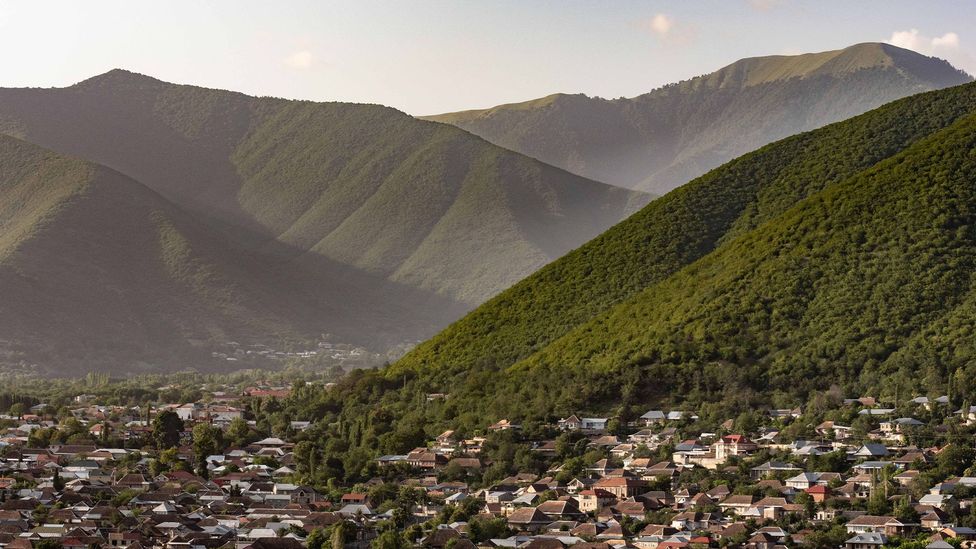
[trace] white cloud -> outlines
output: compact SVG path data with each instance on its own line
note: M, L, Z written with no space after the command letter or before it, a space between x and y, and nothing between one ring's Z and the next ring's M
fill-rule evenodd
M912 50L923 54L942 58L947 60L955 66L972 74L976 71L976 61L970 53L964 49L959 35L955 32L946 32L940 36L928 37L915 28L893 32L887 43L900 47Z
M942 48L959 49L959 35L953 32L948 32L941 37L933 38L932 43L933 48L937 49Z
M660 13L651 18L649 25L650 30L659 36L663 37L670 33L674 25L673 19L670 16Z
M313 54L307 50L301 50L293 53L286 57L283 61L285 65L294 69L302 70L310 68L313 64L315 60Z
M959 36L954 32L948 32L939 37L931 38L921 34L918 29L913 28L909 30L897 31L893 32L891 37L887 42L891 44L900 47L913 50L928 55L936 55L940 51L944 52L949 51L958 50L960 45Z

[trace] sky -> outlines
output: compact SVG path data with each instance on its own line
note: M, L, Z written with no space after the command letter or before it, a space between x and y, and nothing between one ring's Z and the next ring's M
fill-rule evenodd
M948 60L958 67L976 75L976 1L823 0L606 1L542 0L427 1L181 0L0 0L0 87L61 87L119 67L170 81L286 98L387 104L418 116L527 100L559 92L614 98L635 96L666 84L710 72L743 57L831 50L862 42L887 42Z

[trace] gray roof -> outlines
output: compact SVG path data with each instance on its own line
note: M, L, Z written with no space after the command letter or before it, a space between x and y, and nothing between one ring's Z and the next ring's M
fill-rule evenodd
M782 470L799 470L799 468L791 464L779 461L772 460L760 465L752 468L752 470L759 471Z
M846 543L851 544L869 544L883 546L887 541L886 535L879 533L861 533L847 540Z
M883 415L890 415L894 413L896 409L890 408L866 408L859 411L859 415L870 415L874 416Z
M867 443L857 450L856 455L865 456L865 455L876 456L885 456L889 454L887 447L881 444L873 443Z

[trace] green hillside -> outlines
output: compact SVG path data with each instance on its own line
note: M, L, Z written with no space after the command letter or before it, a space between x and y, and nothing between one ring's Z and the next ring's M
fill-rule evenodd
M458 126L498 144L593 179L662 194L735 157L781 138L854 116L906 95L965 83L972 79L944 61L885 44L865 43L840 50L791 56L774 56L743 59L710 74L673 84L634 98L612 100L560 94L528 102L426 117Z
M455 310L481 302L616 223L649 197L594 182L498 147L451 126L421 121L393 109L376 105L291 101L171 84L118 69L64 89L0 89L0 130L57 151L84 157L129 175L228 235L247 249L278 253L310 263L321 257L407 287L420 289L461 303Z
M976 136L976 84L908 97L858 117L775 143L731 162L649 204L642 211L486 303L384 371L356 376L323 403L342 418L396 417L380 434L357 443L389 453L419 428L433 432L448 425L469 432L501 417L523 421L576 412L618 413L625 419L650 407L695 406L719 418L756 405L794 406L832 384L872 394L893 395L922 375L934 391L945 390L948 378L972 378L973 272L976 247ZM419 407L415 404L428 392L449 392L447 404Z
M83 160L62 156L12 137L0 136L0 351L0 363L34 365L45 374L71 375L98 369L128 374L188 367L208 367L213 346L233 339L247 343L308 345L323 333L332 333L349 343L371 342L392 345L438 327L460 311L456 304L329 261L285 261L280 253L246 250L152 191L116 171Z

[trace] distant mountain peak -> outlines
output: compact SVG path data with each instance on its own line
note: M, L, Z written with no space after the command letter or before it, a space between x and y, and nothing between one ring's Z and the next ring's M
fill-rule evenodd
M123 69L117 68L102 74L94 76L75 84L72 88L87 89L103 88L107 87L132 89L133 88L156 88L161 86L168 85L166 82L146 75Z
M605 99L562 94L485 109L429 116L424 119L452 124L499 145L584 176L620 186L662 194L731 159L780 138L854 116L901 97L970 82L973 78L943 60L884 43L869 42L829 51L791 55L774 55L741 59L714 72L664 86L632 98Z
M746 58L735 62L712 73L695 78L685 83L685 87L696 89L703 87L710 88L746 87L793 79L826 76L841 77L865 69L894 68L908 72L913 76L937 86L945 86L944 80L955 76L959 71L953 68L948 62L886 43L868 42L853 45L842 49L794 55L777 55Z

